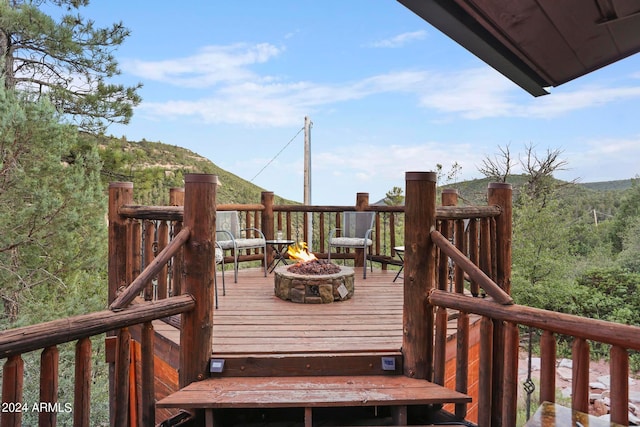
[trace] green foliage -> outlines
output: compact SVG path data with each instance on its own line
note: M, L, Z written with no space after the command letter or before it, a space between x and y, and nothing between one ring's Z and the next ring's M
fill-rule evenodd
M128 123L133 113L133 108L142 100L136 92L142 85L131 87L108 83L107 80L120 73L113 53L131 33L121 22L102 28L96 27L93 21L82 17L77 11L89 4L89 0L44 0L36 2L24 0L0 1L0 77L4 77L6 88L16 89L30 96L33 101L39 99L45 94L59 111L71 118L82 129L101 132L109 123ZM57 21L40 10L44 2L62 8L64 14Z
M3 284L0 294L4 304L3 320L15 321L22 300L29 300L44 288L51 292L64 292L66 285L81 272L91 272L94 280L103 279L105 270L97 267L104 265L106 229L104 217L105 202L99 178L100 162L95 150L75 151L76 132L73 127L58 124L58 117L51 105L45 102L34 103L23 101L3 89L0 93L0 151L2 155L0 170L0 277ZM44 309L42 314L49 318L54 312Z
M633 182L631 189L625 191L621 201L611 229L611 238L613 245L614 252L619 252L623 250L623 244L626 234L630 232L630 228L635 226L640 216L640 182L636 178Z
M404 197L402 188L395 186L391 190L387 192L385 196L384 203L389 206L402 206L404 203Z
M168 204L169 190L173 187L184 187L184 174L193 173L208 173L217 175L222 184L217 191L217 204L236 203L259 203L263 189L219 167L207 159L187 149L158 142L143 141L134 142L103 136L86 135L82 136L87 145L97 145L103 164L102 174L104 186L113 181L133 181L135 202L139 204L158 205ZM276 196L275 203L293 203Z
M60 117L50 103L27 101L0 85L0 270L2 307L0 324L3 329L16 327L104 309L106 304L106 284L107 234L105 193L100 178L101 163L95 147L78 143L77 131L73 126L59 124ZM95 337L94 342L94 397L99 400L92 401L93 425L106 425L108 419L106 370L103 337ZM60 402L72 404L74 351L72 344L60 347ZM38 402L39 353L25 354L25 379L24 402ZM26 415L25 426L38 424L33 415ZM66 415L61 414L60 425L71 424Z

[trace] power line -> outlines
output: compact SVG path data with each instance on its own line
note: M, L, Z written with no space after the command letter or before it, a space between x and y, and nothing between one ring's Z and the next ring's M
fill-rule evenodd
M273 158L268 161L265 165L250 181L251 182L269 166L295 139L304 129L304 125L284 146Z

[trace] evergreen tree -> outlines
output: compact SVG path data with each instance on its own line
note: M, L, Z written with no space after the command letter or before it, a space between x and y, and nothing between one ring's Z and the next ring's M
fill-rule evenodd
M138 105L141 99L136 92L141 86L129 87L108 83L107 80L120 73L113 52L129 34L129 30L120 22L106 28L97 28L92 21L84 18L76 11L89 4L89 0L0 0L0 76L8 89L17 89L30 95L33 101L46 95L59 111L71 118L81 129L94 132L103 130L110 123L128 123L132 115L134 106ZM65 8L67 12L58 22L37 8L45 3Z
M95 147L80 148L77 144L77 131L74 126L60 124L58 114L48 101L33 102L24 100L17 94L0 86L0 243L0 293L4 306L0 321L6 325L18 319L21 309L26 312L20 318L21 323L37 322L68 315L93 311L103 307L106 296L105 286L106 280L106 244L105 199L100 179L100 162Z

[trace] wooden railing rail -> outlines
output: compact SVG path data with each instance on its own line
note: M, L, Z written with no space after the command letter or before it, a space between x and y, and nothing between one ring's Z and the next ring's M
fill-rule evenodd
M133 304L117 312L106 310L47 322L3 331L0 332L0 358L6 358L98 335L110 331L185 312L193 309L195 303L192 295L182 295L158 301L146 301Z
M506 305L495 302L437 290L432 290L428 298L430 304L484 316L483 324L488 326L496 322L506 322L507 342L517 341L518 331L517 325L528 326L542 330L541 351L540 401L555 402L555 389L556 345L554 334L560 334L573 337L572 408L582 412L588 412L589 400L589 386L588 382L589 364L589 349L588 340L610 345L611 408L610 417L611 421L622 425L628 425L628 407L629 403L628 380L629 371L628 350L640 350L640 327L587 318L514 304ZM506 406L502 408L504 425L511 425L509 420L515 420L514 407ZM491 355L487 352L481 352L480 365L484 367L491 366ZM493 334L483 334L483 338L491 339ZM516 363L518 359L504 361L508 364ZM484 342L483 348L490 348L490 342ZM509 381L518 380L509 377Z
M72 407L70 402L62 403L64 410L73 409L73 426L90 426L91 366L91 343L90 338L115 329L124 328L192 310L196 303L189 294L155 302L144 302L130 306L118 312L109 310L71 317L13 329L0 332L0 358L8 358L3 367L2 384L2 401L9 406L0 415L0 424L4 427L17 427L22 425L22 413L35 410L30 406L24 411L26 405L38 405L39 426L55 426L57 422L58 384L59 358L58 345L76 341L74 390L73 391L74 401ZM40 361L40 393L38 402L23 402L24 366L22 355L42 349Z
M184 213L184 206L152 206L130 205L124 205L119 207L117 212L122 218L149 220L172 221L182 221Z
M457 248L446 239L441 233L436 230L432 230L430 234L433 241L438 248L451 258L457 267L461 268L468 277L473 280L491 297L498 303L506 305L513 304L514 302L511 296L502 289L483 272L479 267L474 264Z

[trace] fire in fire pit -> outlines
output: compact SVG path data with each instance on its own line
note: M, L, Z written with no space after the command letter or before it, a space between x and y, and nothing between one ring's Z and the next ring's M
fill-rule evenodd
M295 265L278 267L275 271L274 281L275 295L284 300L301 303L329 303L348 299L353 295L354 287L354 270L349 267L342 267L324 260L319 260L312 254L308 252L306 243L300 242L288 247L289 258L299 260Z
M299 242L289 246L288 251L287 250L290 259L299 260L296 264L288 268L290 272L303 275L312 275L335 274L340 272L340 267L325 260L320 260L308 251L306 242Z

